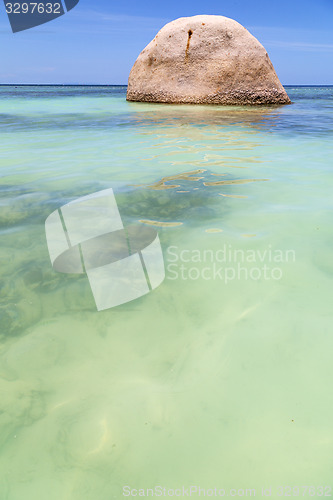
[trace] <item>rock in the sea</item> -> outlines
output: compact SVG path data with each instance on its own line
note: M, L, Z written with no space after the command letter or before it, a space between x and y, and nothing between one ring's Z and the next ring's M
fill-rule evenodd
M164 26L139 56L130 73L128 85L127 100L149 102L172 103L224 104L228 105L267 104L287 104L291 102L277 75L265 49L246 29L234 20L222 16L206 15L200 15L192 17L180 18Z

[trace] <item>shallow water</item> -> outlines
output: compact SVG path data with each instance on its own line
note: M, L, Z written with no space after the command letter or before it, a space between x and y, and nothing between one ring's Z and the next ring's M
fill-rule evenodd
M278 498L278 486L332 486L333 413L332 378L332 243L332 175L333 87L287 87L293 105L282 107L229 107L154 105L125 102L124 87L4 87L0 87L0 259L0 500L106 500L122 498L122 488L184 487L252 489L272 488L271 498ZM112 186L124 223L153 224L158 230L165 258L166 280L157 290L135 301L98 313L86 277L53 272L48 255L44 226L47 215L71 200Z

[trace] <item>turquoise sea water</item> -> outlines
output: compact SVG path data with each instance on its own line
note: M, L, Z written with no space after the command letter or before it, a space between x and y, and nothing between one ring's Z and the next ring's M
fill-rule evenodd
M333 178L332 173L333 87L287 87L293 105L281 107L224 107L156 105L125 102L126 87L2 87L0 91L0 500L107 500L123 498L123 487L140 488L196 486L208 489L240 490L255 489L258 498L262 487L271 489L271 498L279 499L280 487L327 487L323 496L333 486L332 299L333 258L332 207ZM135 301L98 313L86 276L65 275L52 271L43 224L50 213L76 198L112 187L124 223L155 222L165 257L166 279L157 290ZM311 497L313 490L292 490L295 497Z

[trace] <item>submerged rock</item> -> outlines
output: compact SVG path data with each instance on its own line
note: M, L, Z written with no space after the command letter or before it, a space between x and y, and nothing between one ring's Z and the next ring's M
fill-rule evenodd
M287 104L291 102L277 75L266 51L259 41L242 26L234 20L222 16L201 15L192 17L180 18L164 26L148 46L141 52L130 73L126 100L133 101L173 103L224 104L228 105L259 104Z

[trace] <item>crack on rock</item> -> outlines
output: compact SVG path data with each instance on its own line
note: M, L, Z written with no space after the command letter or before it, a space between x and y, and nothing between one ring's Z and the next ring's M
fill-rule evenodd
M187 60L188 56L188 52L190 45L191 38L193 34L193 31L190 29L188 32L188 37L187 44L185 52L185 57Z

